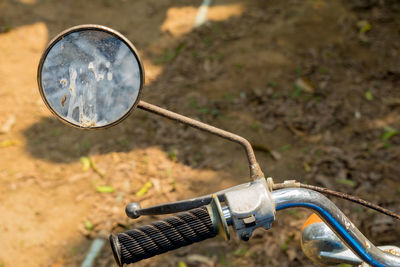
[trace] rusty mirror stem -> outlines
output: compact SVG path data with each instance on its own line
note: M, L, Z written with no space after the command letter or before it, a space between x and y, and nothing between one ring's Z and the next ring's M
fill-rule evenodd
M232 133L210 125L190 118L179 114L151 104L143 101L139 101L137 107L141 109L164 117L187 125L218 136L228 140L242 145L245 150L247 157L250 169L250 175L253 180L264 178L264 175L258 163L257 163L254 151L249 141L246 139L238 135Z

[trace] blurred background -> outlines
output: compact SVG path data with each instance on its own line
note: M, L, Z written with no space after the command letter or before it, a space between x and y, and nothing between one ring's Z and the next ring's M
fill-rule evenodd
M142 99L244 136L250 140L256 150L258 160L266 176L273 176L276 182L290 179L351 193L400 213L400 5L397 1L379 0L328 1L322 0L263 1L259 0L212 0L204 23L195 28L195 19L202 1L142 0L109 0L87 1L57 0L0 0L0 266L48 266L52 267L81 266L93 240L152 221L157 217L128 220L124 213L125 204L137 200L144 206L193 197L245 182L249 179L246 157L240 146L139 110L117 126L103 131L88 132L70 128L53 117L44 105L37 88L36 71L41 54L49 40L65 29L79 24L94 23L108 26L122 33L135 44L144 63L146 82ZM299 209L279 212L272 229L268 231L257 231L249 242L239 242L235 236L230 241L210 240L141 262L137 266L314 266L300 251L300 229L310 212ZM348 202L333 200L376 245L391 244L399 246L400 224L387 217ZM115 266L110 249L106 243L92 266Z

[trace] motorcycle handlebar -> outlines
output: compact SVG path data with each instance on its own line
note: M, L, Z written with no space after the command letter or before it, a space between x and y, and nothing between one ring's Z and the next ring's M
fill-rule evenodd
M343 213L340 209L327 198L321 194L312 190L301 188L287 188L276 190L271 192L270 202L266 199L254 209L255 217L244 214L241 206L243 194L225 193L225 200L228 205L229 216L222 211L216 213L230 220L230 224L238 231L247 231L251 236L251 231L258 227L266 227L265 220L272 219L267 216L262 217L271 204L274 205L273 212L289 208L301 207L314 210L347 246L363 261L373 266L400 266L400 257L383 251L373 245L353 224ZM203 206L164 219L160 221L115 235L110 235L110 240L115 259L119 266L135 262L216 236L223 227L215 218L214 211L208 206ZM244 191L248 194L258 194L264 196L265 192L256 190L260 185L255 182L237 190ZM236 223L232 221L232 217L236 218Z
M179 213L175 215L153 223L110 236L110 241L115 260L119 266L136 262L148 258L185 246L217 236L217 228L213 223L209 213L205 206L184 212Z

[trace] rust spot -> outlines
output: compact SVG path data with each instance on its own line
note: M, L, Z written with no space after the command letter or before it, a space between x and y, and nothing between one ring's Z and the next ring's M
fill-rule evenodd
M65 79L61 79L60 81L60 85L61 84L64 86L68 85L67 84L67 80Z
M61 103L64 108L65 103L67 99L67 95L64 95L61 100Z

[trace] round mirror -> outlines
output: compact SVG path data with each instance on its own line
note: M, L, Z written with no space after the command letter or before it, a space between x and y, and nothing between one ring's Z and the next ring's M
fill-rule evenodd
M75 127L87 129L97 129L114 125L122 121L136 106L139 101L141 91L144 81L144 73L140 59L133 44L119 33L107 27L95 25L81 25L64 31L52 40L44 52L39 64L38 73L38 84L41 95L46 104L53 113L64 122Z

